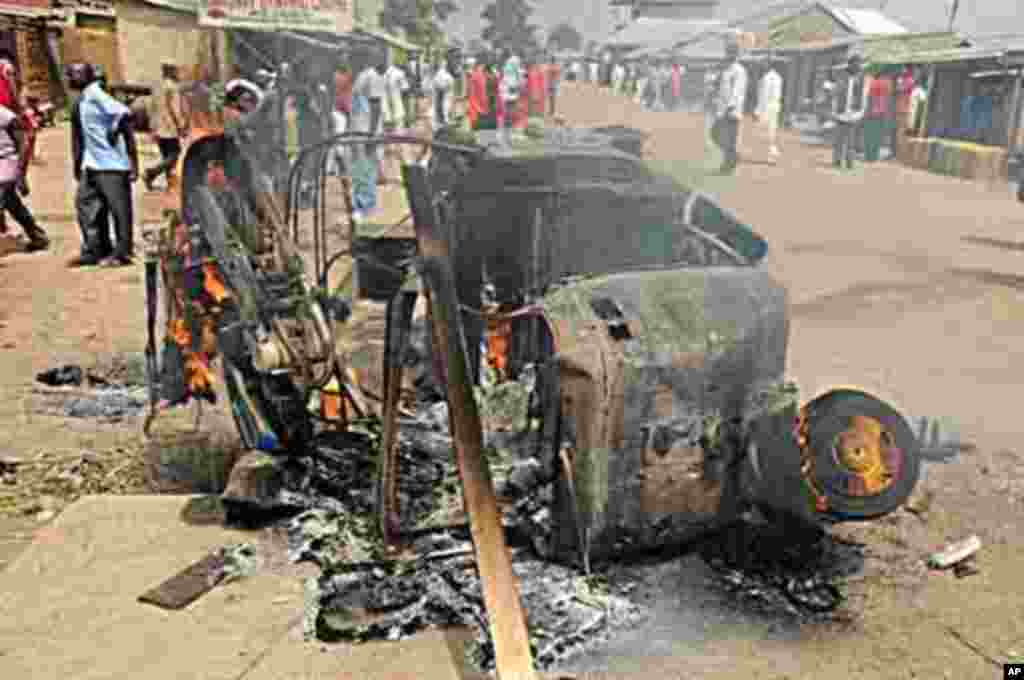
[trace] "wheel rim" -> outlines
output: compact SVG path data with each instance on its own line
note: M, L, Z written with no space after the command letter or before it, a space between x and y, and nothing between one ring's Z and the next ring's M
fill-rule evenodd
M833 458L840 472L838 485L846 495L860 497L877 495L890 488L899 475L900 451L894 444L894 438L878 420L864 416L855 416L850 419L849 426L835 437L833 444Z

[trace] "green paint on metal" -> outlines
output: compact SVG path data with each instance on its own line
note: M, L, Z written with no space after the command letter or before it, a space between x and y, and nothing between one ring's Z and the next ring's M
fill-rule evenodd
M609 481L610 458L612 453L607 447L596 447L589 449L576 449L573 462L578 508L584 526L593 527L598 520L604 516L608 506L610 486Z
M804 43L822 41L837 37L845 37L851 34L831 16L824 12L815 11L795 16L785 17L770 26L766 32L768 36L767 44L771 47L779 47L797 45Z
M609 297L621 305L626 312L635 340L624 345L625 358L631 362L652 353L681 353L692 354L715 353L735 343L740 331L731 321L711 321L706 315L707 277L703 272L691 270L669 270L640 274L628 274L584 280L553 291L541 302L550 318L568 322L570 332L577 333L587 324L603 324L589 305L594 298ZM616 285L616 277L631 277L639 281L640 293L623 300L622 287Z

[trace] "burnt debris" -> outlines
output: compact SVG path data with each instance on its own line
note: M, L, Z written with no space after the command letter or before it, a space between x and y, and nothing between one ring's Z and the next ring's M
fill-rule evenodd
M468 527L438 520L461 508L453 454L442 407L417 409L424 417L403 422L400 440L400 489L403 527L421 527L405 535L414 558L404 561L386 557L375 520L375 453L379 435L369 426L364 433L325 434L318 441L318 455L308 458L309 473L303 486L290 492L292 503L299 499L305 511L285 522L290 560L316 563L322 574L307 583L305 608L306 636L320 641L359 643L381 640L401 640L429 628L462 627L471 630L473 641L467 649L467 661L480 670L494 669L494 654ZM558 668L615 635L616 631L642 623L651 611L639 594L663 560L631 561L627 556L599 568L589 578L573 567L551 562L551 501L555 484L542 473L540 462L513 446L496 462L501 496L509 503L504 520L528 621L537 667L543 670ZM719 532L692 546L709 567L710 588L744 610L794 622L838 621L843 612L842 580L861 568L862 546L837 540L821 531L798 535L742 523Z

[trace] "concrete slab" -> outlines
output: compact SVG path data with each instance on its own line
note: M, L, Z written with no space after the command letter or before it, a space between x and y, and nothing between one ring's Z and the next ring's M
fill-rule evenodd
M32 545L4 571L0 586L0 677L39 680L166 680L210 680L310 678L429 677L441 680L460 677L449 648L449 636L441 631L399 644L322 646L301 640L302 577L312 572L276 561L249 579L219 587L184 610L171 612L136 602L137 596L222 545L255 540L253 534L214 526L188 526L179 517L191 496L90 496L72 505L38 536Z

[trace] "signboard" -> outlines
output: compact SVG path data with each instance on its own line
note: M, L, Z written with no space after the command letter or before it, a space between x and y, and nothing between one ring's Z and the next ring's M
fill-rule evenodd
M150 4L178 11L185 13L194 14L198 13L200 6L200 0L147 0L147 3Z
M199 0L199 24L206 27L231 28L272 31L285 30L344 34L352 31L354 25L353 0Z

